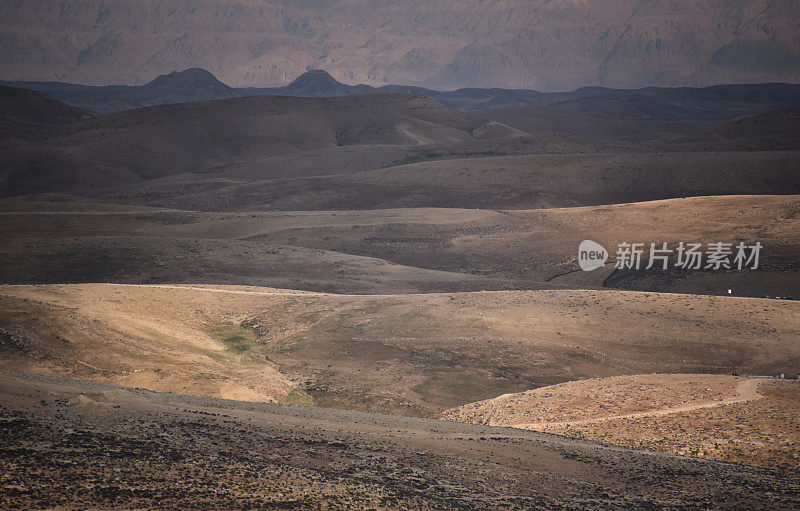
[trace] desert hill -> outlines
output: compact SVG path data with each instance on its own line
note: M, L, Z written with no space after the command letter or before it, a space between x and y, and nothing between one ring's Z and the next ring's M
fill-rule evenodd
M719 196L585 207L524 210L439 209L415 208L372 210L199 212L77 203L4 202L0 220L6 241L0 248L0 254L7 262L0 270L0 281L14 284L80 282L242 284L344 293L402 293L515 289L620 287L626 289L688 293L726 294L730 288L736 296L797 296L800 285L793 264L800 250L797 196ZM765 246L758 271L615 271L612 264L616 245L621 242L668 243L674 248L678 242L741 242L750 244L758 240ZM612 259L605 268L588 273L578 270L576 249L583 239L593 239L611 251Z
M395 92L376 89L367 85L353 86L344 84L333 78L330 74L323 70L319 69L305 72L286 86L273 89L252 89L252 93L267 93L277 95L297 96L306 97L330 97L363 93L386 92ZM412 92L412 94L421 94L418 92ZM247 88L243 90L247 93Z
M668 121L653 119L630 118L604 113L590 113L573 111L558 107L540 106L509 106L478 111L478 115L485 117L533 134L540 134L557 132L595 139L618 140L634 142L645 142L672 139L685 136L717 124L713 122L702 122Z
M93 86L52 82L0 82L7 85L39 91L50 94L71 105L79 105L83 110L96 114L103 114L163 104L184 103L239 97L243 94L216 79L213 75L204 69L194 68L162 75L145 84L138 86L117 85Z
M765 150L800 150L800 143L797 136L800 131L800 108L788 108L745 117L728 122L718 127L713 135L720 138L732 147L737 147L744 150L755 147Z
M614 117L655 119L664 121L687 120L710 120L719 118L723 113L719 111L705 111L662 102L650 96L634 92L626 93L607 91L605 95L583 97L579 97L562 101L556 105L561 109L592 114L604 114Z
M526 133L445 107L424 97L403 95L360 95L347 97L318 99L282 97L252 97L146 108L90 118L32 140L11 141L5 148L4 165L9 174L3 186L5 195L45 191L82 190L129 183L187 172L199 173L276 156L307 151L353 146L370 146L370 151L380 155L385 145L390 159L397 156L396 146L446 145L455 147L504 143L524 143L532 137Z
M684 121L594 112L577 112L558 107L514 107L474 113L461 112L424 97L404 94L358 94L329 98L253 96L203 102L163 105L86 118L63 103L39 101L36 120L2 143L0 194L8 196L50 192L65 196L194 209L228 210L234 204L241 209L337 209L403 207L454 207L530 208L647 200L693 195L756 193L794 193L794 165L785 154L773 153L781 162L776 166L771 156L758 162L738 151L796 150L797 109L784 109L726 121ZM475 157L547 153L612 154L622 167L585 176L596 190L582 197L571 191L581 167L556 165L567 172L550 176L551 182L534 183L548 157L530 157L530 177L518 162L500 185L494 165L505 160L479 160ZM200 69L160 78L145 87L169 88L178 83L204 91L225 87ZM448 181L431 179L440 172L414 174L401 164L459 159L465 172ZM297 85L301 89L319 81L331 83L325 73L311 74ZM8 119L20 116L18 101L6 106ZM19 89L7 88L7 95L26 95ZM241 186L247 186L247 198L242 201ZM727 180L718 179L720 171L730 176ZM261 198L252 192L263 189Z
M139 91L143 96L139 101L138 107L172 103L195 102L235 97L236 95L233 89L218 80L209 72L200 68L193 68L178 72L174 71L166 75L162 75L141 87L133 88L131 90ZM118 90L115 95L120 95Z
M658 372L793 374L800 372L800 349L797 345L800 306L791 301L649 293L573 290L365 296L325 294L236 286L135 285L86 284L41 286L3 286L0 290L2 305L2 368L195 395L261 401L288 402L429 416L454 407L504 394L584 378Z
M588 140L620 141L635 142L644 150L649 147L655 151L697 150L706 151L735 151L756 150L765 151L786 150L795 151L799 147L796 135L798 128L798 108L784 108L747 115L724 121L680 119L673 108L663 109L662 115L654 111L659 106L651 104L649 99L642 99L648 109L641 111L635 107L610 105L606 108L588 109L573 111L565 107L576 103L563 103L556 107L520 106L499 108L476 112L481 116L533 134L563 133L581 137ZM592 102L591 107L598 106L596 102Z
M18 136L22 133L28 132L46 125L71 123L80 120L88 115L57 100L46 94L24 89L0 86L0 138Z
M465 422L530 429L636 448L745 464L800 469L800 462L793 447L800 438L797 430L785 425L797 422L797 406L800 401L800 385L797 380L779 380L718 375L647 374L582 380L544 387L518 394L506 394L490 400L470 404L442 413L443 418Z
M800 191L798 168L800 160L795 152L683 152L592 154L544 154L482 157L478 153L466 158L427 145L407 152L398 147L386 151L381 159L374 153L366 157L361 149L316 151L259 160L255 162L127 184L114 183L101 187L69 190L75 199L205 211L257 210L280 211L442 207L494 209L532 209L596 205L698 196L736 194L791 194ZM388 159L418 156L424 161L393 166Z

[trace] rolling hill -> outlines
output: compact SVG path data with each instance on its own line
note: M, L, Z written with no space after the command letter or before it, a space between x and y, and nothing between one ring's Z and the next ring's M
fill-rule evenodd
M392 412L407 415L432 416L450 408L508 393L579 379L655 372L704 373L797 374L800 370L800 348L797 343L800 308L794 301L591 290L561 290L360 296L324 294L238 286L143 285L85 284L1 287L3 369L204 396Z
M784 426L797 421L797 405L800 400L800 383L796 380L777 380L720 375L676 374L647 374L582 380L544 387L522 393L506 395L446 411L441 417L458 421L541 431L653 451L731 462L799 470L800 463L792 446L798 441L798 431Z
M795 263L800 247L798 236L798 199L794 196L719 196L602 206L527 210L485 210L446 208L411 208L380 210L198 212L76 203L5 202L0 221L6 241L0 248L0 254L7 262L0 270L0 282L17 284L74 282L242 284L331 292L371 294L557 288L600 288L606 286L645 291L714 294L760 297L797 296L800 285ZM673 248L680 242L752 242L758 240L766 245L757 271L614 271L615 246L620 242L669 243ZM578 271L577 248L583 239L593 239L611 251L612 259L605 268L590 272Z
M46 94L30 90L10 87L0 87L0 139L19 136L23 133L28 133L49 125L68 124L89 116L83 112L67 105Z
M524 144L533 138L526 133L451 109L420 96L383 94L318 99L262 96L154 107L89 118L59 130L50 131L35 139L9 140L4 147L3 168L9 174L2 187L5 195L47 191L85 190L190 172L201 173L272 157L302 152L356 146L368 146L369 158L381 160L381 153L392 162L403 146L441 145L474 150L474 146L497 144Z
M789 509L798 506L800 361L800 84L800 56L800 4L792 0L507 0L500 2L143 0L10 1L0 3L0 63L8 81L0 86L0 508L283 509Z

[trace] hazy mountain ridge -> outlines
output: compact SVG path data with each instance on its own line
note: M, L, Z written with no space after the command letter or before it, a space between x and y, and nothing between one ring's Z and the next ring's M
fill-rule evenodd
M672 86L800 80L800 50L797 46L800 5L792 0L602 0L591 2L534 0L486 3L437 1L421 3L406 0L378 5L358 0L301 3L278 0L259 2L192 0L106 2L90 0L79 5L15 0L1 5L0 56L6 79L138 84L177 68L205 67L233 86L283 85L309 68L325 68L340 80L373 85L404 83L440 88L475 87L533 88L543 90L567 90L586 85L635 88L650 85Z
M521 89L486 89L470 88L451 91L442 91L406 85L388 85L375 88L366 84L350 85L339 82L324 70L307 71L285 87L263 88L234 88L223 83L206 70L193 68L160 76L142 86L111 85L107 86L93 86L53 82L0 82L1 84L44 92L70 105L92 113L112 113L141 107L251 96L333 97L363 94L386 93L422 95L455 109L473 111L506 107L529 106L551 107L583 113L609 115L619 118L648 118L671 121L678 120L725 120L792 106L800 106L800 85L775 83L771 84L724 85L702 88L673 88L613 89L598 87L583 87L570 92L550 93Z

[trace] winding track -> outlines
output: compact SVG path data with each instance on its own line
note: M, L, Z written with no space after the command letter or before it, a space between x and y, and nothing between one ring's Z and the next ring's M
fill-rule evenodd
M721 400L691 404L661 409L611 416L556 422L533 422L512 424L508 426L523 429L537 429L553 427L562 427L621 419L632 419L636 418L661 416L676 413L692 411L751 401L763 398L756 390L760 380L753 378L747 378L740 382L736 389L736 395Z

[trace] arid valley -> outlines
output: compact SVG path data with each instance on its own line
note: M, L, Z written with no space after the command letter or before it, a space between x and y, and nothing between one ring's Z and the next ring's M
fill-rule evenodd
M282 86L254 89L229 87L203 69L187 69L138 85L96 87L56 82L8 81L0 91L0 509L800 509L800 84L734 84L701 88L579 89L564 93L495 88L446 91L399 85L346 85L315 69ZM729 265L681 265L685 245L709 246L730 245ZM583 268L579 248L586 239L609 252L594 268ZM643 267L620 264L625 243L642 243ZM737 246L762 248L759 259L734 260ZM657 264L645 264L657 245L670 254Z

